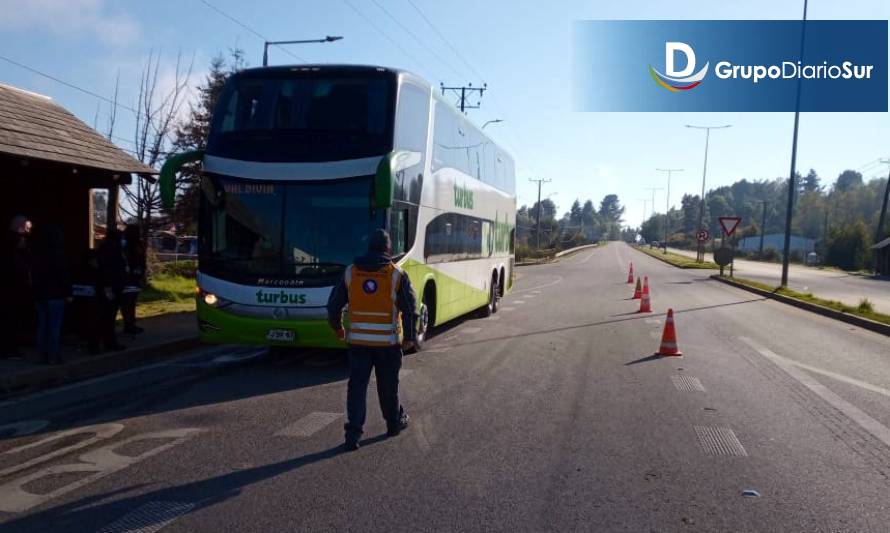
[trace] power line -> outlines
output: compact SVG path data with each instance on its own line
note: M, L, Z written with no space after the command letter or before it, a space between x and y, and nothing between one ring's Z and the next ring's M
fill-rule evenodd
M420 16L433 30L438 36L463 64L477 77L482 81L485 81L484 77L478 72L450 42L444 35L412 0L408 0L408 2L412 7Z
M0 60L2 60L60 84L76 90L116 106L120 107L135 113L139 113L136 109L120 103L92 91L88 90L49 74L1 55Z
M455 74L459 77L462 77L460 73L456 70L452 64L447 61L430 47L419 38L410 28L403 24L388 10L376 0L370 0L381 10L407 34L423 48Z
M202 4L239 26L266 42L267 41L273 41L233 16L212 4L206 0L199 0ZM293 53L286 48L276 45L276 47L292 57L302 62L307 63L308 61L304 58Z
M343 0L344 3L369 24L373 28L404 54L417 66L422 68L424 67L423 63L410 53L396 41L385 31L376 24L370 18L357 8L348 0Z

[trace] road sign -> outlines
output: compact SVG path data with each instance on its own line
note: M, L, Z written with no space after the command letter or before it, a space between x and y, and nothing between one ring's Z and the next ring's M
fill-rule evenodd
M696 237L699 242L704 242L709 240L710 238L710 233L708 229L702 228L704 229L701 229L697 232Z
M734 217L718 217L718 220L721 226L726 237L731 237L740 223L741 217L732 216Z
M713 252L714 260L719 266L724 267L728 265L732 262L733 256L732 252L729 248L723 247Z

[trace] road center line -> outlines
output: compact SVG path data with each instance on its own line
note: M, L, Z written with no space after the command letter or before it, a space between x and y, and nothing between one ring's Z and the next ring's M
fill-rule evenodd
M837 409L865 430L890 447L890 429L885 426L857 407L841 397L807 374L795 363L759 345L747 337L739 337L740 340L777 365L790 376Z
M523 292L527 292L540 289L546 288L557 284L561 282L563 278L560 276L556 276L556 278L554 281L541 285L512 291L514 294Z

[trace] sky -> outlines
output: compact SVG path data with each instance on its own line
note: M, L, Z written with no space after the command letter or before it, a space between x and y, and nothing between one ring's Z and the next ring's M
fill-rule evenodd
M732 124L731 128L711 133L707 178L707 189L743 179L775 179L789 174L793 113L581 113L573 111L573 22L588 19L800 19L803 0L748 0L744 2L609 0L489 0L484 2L461 0L166 0L0 0L0 56L100 95L111 97L120 71L120 103L134 105L139 75L150 53L161 54L161 84L170 83L177 54L194 63L192 86L200 82L212 57L233 48L244 49L249 66L261 65L263 40L290 40L339 35L345 38L334 43L303 45L270 50L270 64L301 62L374 64L411 69L434 85L488 84L479 109L467 113L478 125L497 118L504 122L487 126L486 132L510 151L516 160L518 204L533 204L538 188L530 179L545 178L542 195L553 200L562 214L575 199L599 201L605 194L616 193L627 208L625 222L636 227L652 211L650 186L655 188L655 211L664 212L666 205L666 177L655 168L684 168L671 179L670 204L676 207L684 193L701 193L705 133L682 126ZM867 179L888 172L876 159L890 155L890 120L886 113L803 113L800 119L798 166L802 173L813 167L828 185L845 169L861 170ZM44 94L104 132L111 106L99 99L0 59L0 82ZM890 2L883 0L809 0L809 19L890 19ZM114 141L124 149L132 149L133 118L126 110L118 112Z

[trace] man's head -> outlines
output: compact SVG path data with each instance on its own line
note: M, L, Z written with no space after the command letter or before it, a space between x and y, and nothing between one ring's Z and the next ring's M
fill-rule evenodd
M391 242L389 234L384 229L377 229L370 234L368 240L368 251L374 253L380 253L391 254Z
M30 220L26 217L22 215L18 215L13 217L10 223L10 230L15 233L24 236L30 235L32 228L32 224Z

